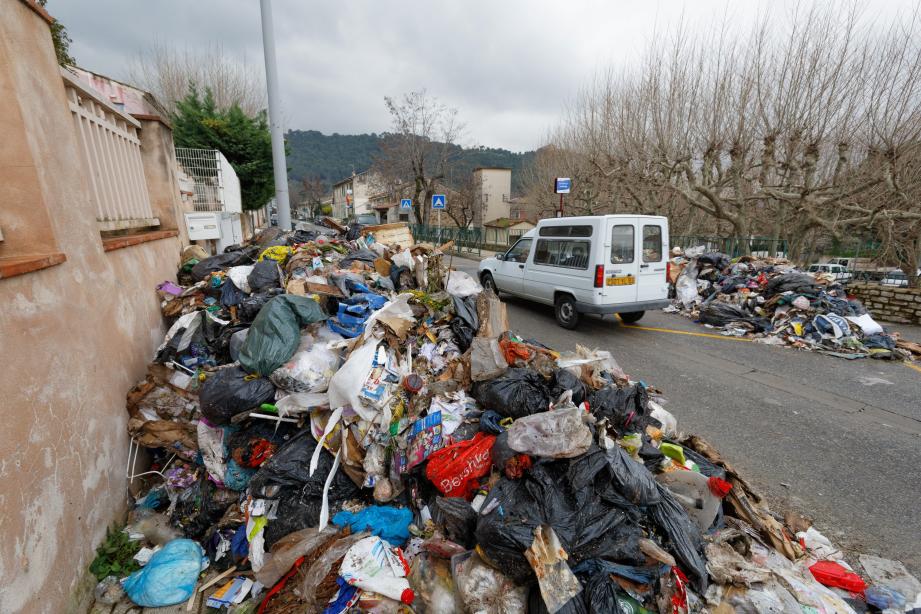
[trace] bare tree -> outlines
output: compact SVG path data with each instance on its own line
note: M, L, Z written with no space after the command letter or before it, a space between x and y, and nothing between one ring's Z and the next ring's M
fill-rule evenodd
M408 186L413 202L413 212L417 223L428 224L430 215L429 201L436 192L436 183L443 182L447 174L449 165L458 149L456 143L463 129L457 118L457 110L448 108L423 90L406 94L400 99L385 97L385 103L392 119L392 131L384 136L381 143L381 152L372 163L372 171L381 177L383 182L393 185Z
M299 189L300 194L302 198L302 205L307 207L311 217L315 218L321 215L322 205L322 201L326 193L325 189L322 182L319 178L305 178L301 178Z
M856 4L843 11L841 5L796 6L785 20L762 19L746 36L738 36L726 21L704 39L692 39L682 28L651 46L638 70L601 73L578 97L552 138L557 158L571 161L571 175L584 185L581 197L588 211L647 210L680 217L682 227L712 234L726 233L739 238L744 252L755 234L787 239L795 256L803 257L817 237L876 236L906 272L916 273L921 215L914 195L916 150L921 143L921 30L917 13L885 30L866 24Z
M453 182L454 187L448 196L445 212L458 228L466 228L476 221L482 226L482 216L484 208L482 178L480 174L471 173Z
M178 49L162 44L156 44L135 57L128 68L127 77L130 82L153 94L169 113L175 112L176 102L184 98L192 83L202 91L209 87L219 109L226 109L236 103L247 115L251 116L266 108L266 92L262 72L258 66L230 57L219 44L203 50Z

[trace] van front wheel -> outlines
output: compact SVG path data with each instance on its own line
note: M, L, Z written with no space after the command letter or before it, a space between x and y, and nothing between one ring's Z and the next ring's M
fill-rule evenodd
M555 302L555 314L558 324L562 327L570 330L575 329L579 321L579 314L576 307L576 303L573 297L569 295L559 295Z
M620 318L624 324L632 324L640 320L644 315L645 311L638 311L634 312L623 312L619 314Z

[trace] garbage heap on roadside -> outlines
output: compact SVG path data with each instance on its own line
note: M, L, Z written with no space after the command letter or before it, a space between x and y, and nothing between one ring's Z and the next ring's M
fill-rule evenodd
M666 311L679 312L708 326L721 329L724 335L754 338L758 342L810 350L848 359L871 357L879 359L898 360L921 359L921 346L900 339L898 333L890 333L875 321L858 299L848 295L846 288L830 274L813 275L801 271L784 258L745 256L731 260L724 253L704 253L703 247L684 250L673 248L670 272L674 286L674 302Z
M129 600L143 608L185 603L187 612L226 607L230 612L607 612L848 612L916 603L921 589L880 579L867 585L825 538L801 516L778 517L743 478L704 439L681 435L658 390L628 376L608 352L581 347L565 354L510 332L503 303L468 275L449 269L450 258L433 246L384 244L371 231L354 238L318 230L264 235L259 243L209 258L188 249L177 280L158 286L164 314L172 323L145 380L128 393L129 434L150 455L150 469L142 471L129 462L132 506L126 531L145 548L134 558L144 565L126 577L106 576L97 588L97 605Z

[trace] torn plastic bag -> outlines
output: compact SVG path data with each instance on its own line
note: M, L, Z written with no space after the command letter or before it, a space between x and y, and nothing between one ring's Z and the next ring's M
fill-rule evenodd
M412 607L414 614L461 614L465 611L452 576L450 560L446 560L427 552L422 552L413 560L409 577L409 582L416 594Z
M199 575L207 559L200 545L193 540L185 539L178 539L170 542L153 554L145 566L124 580L123 585L126 593L133 603L140 606L153 608L174 605L188 600L195 590Z
M180 492L176 500L170 519L172 525L181 528L185 536L199 541L214 524L223 517L229 506L237 502L240 494L230 490L216 486L202 470L200 478Z
M339 288L343 295L348 296L352 293L347 282L351 281L352 282L363 283L364 279L361 275L347 271L336 271L331 274L329 278L331 282Z
M256 579L267 587L272 587L289 571L298 559L309 555L329 542L338 538L338 530L328 527L321 532L315 527L310 527L287 535L275 543L269 552L264 555L264 564L255 574Z
M708 252L697 257L697 262L714 267L718 271L722 271L729 266L730 260L727 255L717 252Z
M238 367L228 367L209 375L200 388L200 403L202 414L215 425L228 424L233 416L248 409L257 408L262 404L271 402L275 395L275 386L267 379L259 377L254 378Z
M229 322L218 318L206 310L202 310L186 314L177 319L169 329L163 343L159 346L153 362L164 364L173 361L182 363L188 366L197 366L212 351L211 347L215 344L223 329Z
M483 337L474 337L470 345L470 379L475 382L493 379L501 375L508 369L508 365L501 351L497 340Z
M469 348L479 326L479 321L476 309L476 296L470 296L463 298L459 296L452 296L453 304L456 316L451 322L451 328L455 335L460 351L465 352Z
M467 611L474 612L505 614L527 612L527 593L525 587L517 585L514 581L498 570L486 564L475 552L471 552L455 555L451 561L454 583Z
M253 373L270 374L285 363L296 351L300 338L300 329L305 325L327 319L326 314L317 302L308 298L285 294L272 298L260 311L252 325L240 353L240 364L248 371Z
M525 553L526 557L537 577L542 598L549 614L555 614L583 589L566 562L568 555L560 543L558 538L550 525L541 525L536 528L534 535L534 541Z
M590 409L597 419L606 418L620 432L642 432L650 424L657 427L661 425L649 415L648 392L642 384L634 384L623 388L613 385L609 385L592 393L589 403Z
M278 264L275 259L267 258L256 263L253 268L247 279L248 284L251 289L251 293L258 293L281 286L281 277Z
M584 454L592 444L592 433L585 421L595 422L591 415L572 405L571 407L533 414L516 419L508 429L508 445L517 452L537 457L560 458L572 458Z
M471 394L484 409L490 409L504 416L518 418L535 413L545 411L549 408L550 396L545 380L536 372L527 368L510 368L501 376L491 380L474 383Z
M540 461L519 479L513 480L502 477L492 488L481 508L488 513L479 515L475 534L478 545L490 562L517 582L524 582L534 577L531 568L523 554L531 545L536 527L541 524L550 524L573 563L588 558L604 557L635 564L641 564L646 560L639 547L639 539L643 537L638 509L616 492L610 480L606 479L607 463L602 454L595 463L587 455L570 460Z
M227 268L243 264L248 264L252 262L246 252L230 252L209 257L200 261L191 268L191 276L195 282L201 281L214 272L218 272Z
M244 299L238 306L237 314L242 323L252 322L257 316L262 307L266 305L271 298L276 295L274 292L281 293L281 289L277 289L266 293L252 295Z
M320 451L318 467L311 476L309 470L313 454L317 444L307 427L290 440L262 465L249 484L247 491L257 498L274 499L279 501L276 520L269 522L265 530L265 543L267 548L288 533L319 524L325 483L334 465L334 456L324 449ZM335 471L327 497L332 510L345 501L354 498L368 499L343 471ZM271 489L276 485L281 489Z
M329 343L342 340L341 336L325 328L320 328L315 337L306 333L302 338L298 349L287 362L273 372L270 378L275 385L284 390L291 392L306 392L321 393L327 390L330 379L339 367L339 354L337 350L333 350L328 347Z
M225 461L224 428L210 424L206 417L202 417L197 426L198 447L209 475L219 484L223 484L225 477Z
M588 392L584 383L578 377L568 370L564 369L557 369L554 372L550 385L550 392L551 398L558 399L565 391L572 390L572 401L575 405L579 405L587 398Z
M306 571L296 591L305 603L303 612L321 612L336 590L335 578L339 576L339 567L338 562L342 559L353 544L369 536L369 534L363 532L341 537L330 545L326 549L310 566ZM320 590L321 585L328 588L325 592Z
M470 275L462 271L453 270L448 273L448 277L445 288L448 293L455 297L463 298L478 294L482 291L482 287L477 280Z
M228 350L229 356L232 362L236 362L238 360L240 351L248 333L249 328L248 327L238 330L231 335L228 345Z
M370 316L365 324L365 330L371 331L375 322L379 322L385 325L403 341L417 321L408 302L412 295L405 293L398 296Z

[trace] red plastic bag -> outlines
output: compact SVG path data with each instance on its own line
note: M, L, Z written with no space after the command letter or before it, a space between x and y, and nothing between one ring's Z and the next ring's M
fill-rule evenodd
M469 500L473 495L478 485L478 479L489 472L491 464L491 449L497 436L479 432L474 438L456 443L436 451L429 457L425 475L443 494L449 497L463 497Z
M865 590L867 586L863 579L857 574L848 570L841 565L833 561L820 561L808 568L817 581L826 586L841 588L856 593L861 593Z

